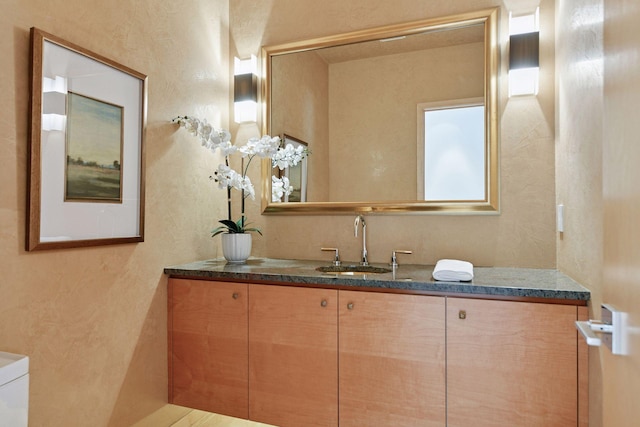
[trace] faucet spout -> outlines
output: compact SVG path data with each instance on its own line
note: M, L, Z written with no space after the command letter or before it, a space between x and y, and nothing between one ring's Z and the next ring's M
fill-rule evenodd
M368 258L368 254L366 246L366 222L364 216L360 215L357 215L354 222L354 229L355 237L358 237L358 229L361 222L362 226L362 248L360 265L365 266L369 266Z

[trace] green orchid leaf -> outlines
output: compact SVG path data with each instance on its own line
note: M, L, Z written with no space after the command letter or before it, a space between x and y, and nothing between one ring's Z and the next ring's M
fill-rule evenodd
M225 233L232 233L230 234L241 233L256 232L261 235L262 235L261 231L257 228L253 227L247 228L246 225L250 223L244 221L247 219L240 218L239 220L235 222L227 219L217 221L223 225L218 227L211 231L213 237Z
M211 231L213 238L219 234L226 233L243 233L242 228L238 227L236 223L230 220L220 220L219 222L224 225L218 227Z
M256 232L262 236L264 234L262 234L260 229L256 228L245 228L245 232Z
M225 226L228 230L229 233L242 233L243 228L240 222L235 222L231 220L220 220L219 222Z
M214 237L220 234L222 234L228 232L226 227L219 227L211 231L212 235L211 237Z

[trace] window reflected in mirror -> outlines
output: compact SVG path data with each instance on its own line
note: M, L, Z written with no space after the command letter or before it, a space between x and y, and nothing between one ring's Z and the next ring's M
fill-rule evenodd
M455 100L439 103L427 103L418 105L419 123L418 152L420 156L418 163L418 176L421 181L418 185L418 199L429 201L481 201L486 199L486 161L484 137L484 123L485 111L483 98L463 100Z

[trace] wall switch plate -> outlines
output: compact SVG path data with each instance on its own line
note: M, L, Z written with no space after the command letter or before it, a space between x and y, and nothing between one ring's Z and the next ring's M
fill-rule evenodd
M563 204L559 204L558 206L557 204L557 231L561 233L565 232L564 231L564 206Z

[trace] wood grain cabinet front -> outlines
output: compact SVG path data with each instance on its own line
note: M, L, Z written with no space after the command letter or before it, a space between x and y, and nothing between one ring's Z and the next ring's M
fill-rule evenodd
M250 285L249 324L249 416L251 420L284 427L329 427L338 425L338 358L337 291L333 290L264 285Z
M578 361L578 339L575 325L580 307L568 305L455 298L447 299L447 418L449 427L501 427L505 426L562 427L578 425L579 378Z
M371 426L382 427L445 426L445 298L425 296L346 291L339 291L339 353L340 427Z
M305 287L173 279L169 279L169 402L282 427L360 427L445 426L454 427L533 426L587 426L587 347L579 340L573 321L585 319L588 307L571 305L328 289Z
M248 418L248 284L176 279L170 279L168 291L169 381L169 402L176 404L241 418Z

